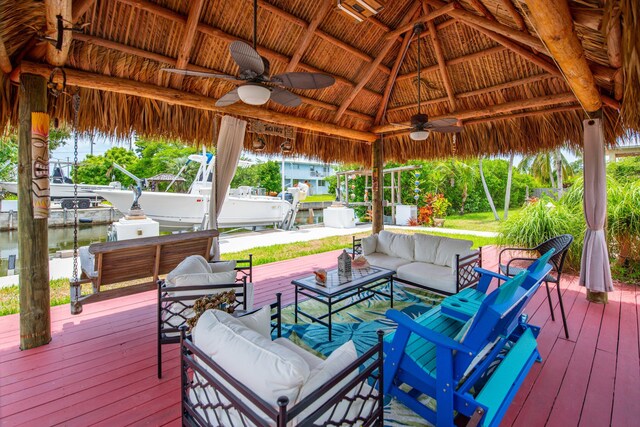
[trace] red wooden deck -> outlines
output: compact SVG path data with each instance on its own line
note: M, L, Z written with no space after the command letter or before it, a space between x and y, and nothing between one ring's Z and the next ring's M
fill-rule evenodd
M156 378L155 330L156 302L154 291L87 305L81 315L71 317L68 305L52 308L53 340L49 345L23 352L18 349L19 324L17 315L0 317L0 426L20 425L41 426L61 424L68 425L180 425L180 407L177 346L164 346L164 375L162 381ZM527 308L533 323L543 327L538 340L544 362L534 366L506 416L503 425L532 426L552 425L615 426L637 425L640 414L639 290L635 287L618 285L607 306L588 303L575 277L566 276L562 286L571 337L565 340L561 321L551 322L545 292L541 289ZM273 301L275 291L283 291L285 305L293 301L290 279L308 274L313 268L334 266L338 251L261 266L255 268L256 304L261 305ZM485 251L485 267L495 267L495 250Z

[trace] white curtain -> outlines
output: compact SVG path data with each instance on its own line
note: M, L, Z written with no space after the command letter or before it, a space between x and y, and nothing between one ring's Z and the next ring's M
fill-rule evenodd
M209 209L209 227L212 229L218 229L218 217L221 211L232 180L235 174L243 147L245 133L247 122L230 116L224 116L221 121L220 131L218 137L214 168L214 176L212 182ZM218 260L220 257L219 240L214 238L214 243L212 249L214 259Z
M604 139L601 119L583 120L584 132L584 212L587 225L581 263L580 284L593 292L613 292L613 284L611 275L609 258L604 227L606 222L607 203L606 184L606 173L604 157Z

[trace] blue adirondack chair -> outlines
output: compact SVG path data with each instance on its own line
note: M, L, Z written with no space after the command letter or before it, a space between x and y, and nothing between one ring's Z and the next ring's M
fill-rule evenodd
M530 271L523 271L486 296L482 301L475 315L465 322L443 314L438 306L414 320L396 310L389 310L386 317L398 323L398 329L385 339L384 392L394 397L431 423L438 426L453 426L456 414L468 417L486 426L498 425L523 380L539 355L534 335L528 325L520 321L522 310L540 285L544 275L536 282L531 282ZM424 395L434 398L437 404L435 411L419 400ZM489 374L489 367L497 360L499 364L479 391L482 378ZM509 342L513 344L503 359L501 352ZM545 266L542 271L549 271L551 266ZM491 279L482 276L481 281Z
M477 268L476 271L480 272L481 278L475 288L469 287L456 294L447 297L441 302L442 311L444 314L465 322L476 313L481 303L485 299L490 284L493 279L497 279L500 281L508 281L510 277L487 270ZM527 267L529 274L526 278L522 286L527 289L539 282L545 277L543 273L547 274L552 266L548 263L555 252L555 249L552 248ZM538 328L532 330L537 338Z

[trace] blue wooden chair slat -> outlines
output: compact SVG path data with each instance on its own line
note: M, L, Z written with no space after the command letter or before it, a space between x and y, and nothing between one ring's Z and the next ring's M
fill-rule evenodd
M455 413L470 417L477 409L484 413L483 425L497 425L533 362L539 357L536 348L535 337L520 320L524 308L551 267L546 264L537 271L526 271L506 281L503 286L488 294L476 293L466 290L459 294L480 302L477 310L467 322L444 315L439 306L413 320L399 311L389 310L386 317L398 323L398 328L385 339L385 365L384 392L395 397L428 421L439 426L452 426ZM478 379L491 373L489 368L496 360L500 363L476 398L469 391L479 387ZM500 275L478 269L482 275L479 285L488 288L490 281ZM423 394L435 399L438 407L435 412L418 400ZM502 353L511 337L516 337L515 343L502 359ZM503 383L510 384L511 388L504 388Z

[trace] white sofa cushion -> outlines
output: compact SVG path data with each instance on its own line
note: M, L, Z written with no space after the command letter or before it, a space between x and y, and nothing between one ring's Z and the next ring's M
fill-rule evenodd
M466 240L441 237L441 239L437 249L436 258L434 263L438 265L451 267L455 262L455 255L465 253L470 249L473 243L472 241Z
M185 274L189 274L210 273L211 271L210 267L205 258L201 256L197 255L193 255L187 257L174 268L166 277L166 282L171 286L175 285L175 278Z
M396 234L391 242L391 252L389 255L405 259L405 260L412 261L414 260L414 239L413 235L405 234Z
M236 273L233 269L232 271L213 273L182 274L173 278L176 287L187 286L212 285L225 284L234 284L236 280ZM219 289L214 293L219 293L224 291L224 289ZM193 291L194 294L202 293L202 291ZM185 291L183 295L187 294Z
M310 370L314 370L323 363L323 359L297 345L290 340L286 338L280 337L282 338L275 338L274 342L284 346L295 352L306 361L309 366Z
M208 263L210 270L210 272L214 273L219 272L226 272L234 270L236 266L237 262L236 260L232 260L230 261L226 261L210 262Z
M424 262L434 264L436 259L436 256L441 239L441 237L419 233L414 234L415 243L414 257L415 261Z
M376 252L378 234L372 234L372 235L365 237L364 236L361 240L363 255L365 255L366 256Z
M301 387L309 379L310 369L308 363L296 352L263 336L259 333L248 328L229 314L218 310L207 310L200 317L193 331L194 344L217 363L226 372L246 386L276 409L278 397L285 396L293 403L297 400Z
M385 254L379 253L372 253L366 257L370 265L371 265L392 270L397 270L401 266L410 263L411 261L402 258L391 256Z
M237 318L243 325L259 333L267 339L271 339L271 310L269 305L261 307L262 308L251 314L238 317Z
M447 266L442 266L421 262L415 262L400 266L396 271L396 275L399 279L406 280L424 286L444 292L452 293L456 293L456 275L452 274L451 268Z
M391 245L393 240L396 236L396 234L383 230L378 235L377 241L376 252L388 255L395 256L395 255L392 251Z
M89 246L83 246L79 248L79 252L80 264L82 270L88 278L98 278L98 272L95 268L95 256L89 252Z

